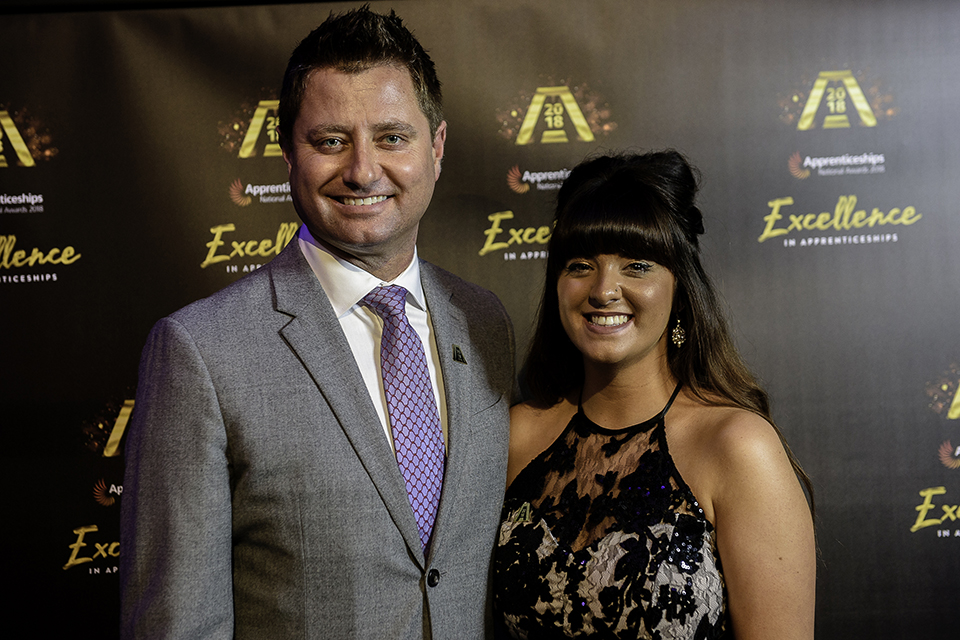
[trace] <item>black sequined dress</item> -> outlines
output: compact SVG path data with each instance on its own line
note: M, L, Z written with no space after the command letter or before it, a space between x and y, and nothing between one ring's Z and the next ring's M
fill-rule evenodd
M495 608L498 622L512 638L538 639L580 637L679 640L729 638L725 587L713 530L686 483L681 478L668 451L663 420L679 390L679 386L659 415L627 429L609 430L592 423L580 408L558 439L519 474L507 491L494 563Z

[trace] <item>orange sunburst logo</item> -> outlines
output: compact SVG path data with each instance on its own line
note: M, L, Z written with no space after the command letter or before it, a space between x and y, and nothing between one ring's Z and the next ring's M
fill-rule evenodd
M510 169L507 174L507 183L510 189L517 193L522 194L528 192L530 188L529 184L522 182L522 173L518 165L516 165Z
M960 447L954 448L949 440L941 445L939 449L939 460L947 467L953 469L960 469Z
M811 173L809 169L804 169L802 166L802 159L799 152L795 152L790 158L788 162L789 172L798 179L806 179Z
M231 200L236 204L240 206L247 206L252 203L252 197L245 194L244 185L238 177L230 186L229 192Z
M104 480L100 479L96 484L93 491L94 498L101 506L110 506L115 503L116 499L108 493L108 488Z

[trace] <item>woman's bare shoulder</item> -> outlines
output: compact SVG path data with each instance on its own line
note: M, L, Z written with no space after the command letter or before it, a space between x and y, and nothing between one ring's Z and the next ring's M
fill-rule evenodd
M709 501L715 524L735 512L751 512L762 504L781 503L786 499L790 504L806 506L802 489L779 433L767 419L748 410L723 406L706 407L700 414L691 450L700 469L692 472L704 495Z
M716 510L747 483L760 481L765 477L792 477L792 469L778 434L771 423L761 416L745 409L706 402L689 397L678 402L674 421L667 418L667 436L671 452L679 471L704 509L707 519L716 524Z
M547 406L530 402L523 402L512 407L510 411L510 445L508 465L508 486L520 471L555 441L576 411L576 406L564 400L556 404Z
M681 395L676 404L675 414L681 427L683 437L702 455L706 454L709 458L747 455L759 449L782 449L780 439L773 425L763 417L749 410L714 402L712 398L703 399Z
M786 469L790 467L781 439L773 425L763 417L746 409L723 406L713 406L703 412L703 427L700 433L702 448L713 452L712 456L720 469L724 469L728 475L757 470L771 464Z

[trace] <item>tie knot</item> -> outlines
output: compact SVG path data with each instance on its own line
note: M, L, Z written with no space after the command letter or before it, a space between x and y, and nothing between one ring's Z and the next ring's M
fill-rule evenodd
M382 318L404 314L407 291L404 287L397 285L390 285L382 287L376 287L361 300Z

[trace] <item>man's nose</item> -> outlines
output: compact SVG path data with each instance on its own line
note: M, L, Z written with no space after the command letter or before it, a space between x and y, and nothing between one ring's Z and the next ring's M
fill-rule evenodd
M350 187L359 191L364 191L378 182L382 174L382 169L379 164L377 151L371 142L363 142L354 145L343 171L342 177L345 184Z

